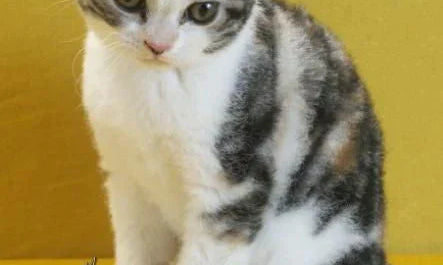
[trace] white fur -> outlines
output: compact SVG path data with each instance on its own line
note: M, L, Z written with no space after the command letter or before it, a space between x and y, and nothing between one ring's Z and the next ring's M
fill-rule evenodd
M338 258L348 250L360 246L364 247L367 243L366 237L357 233L349 222L350 217L348 212L344 212L341 216L337 218L321 233L314 236L319 212L313 203L309 203L295 211L289 212L277 217L270 217L273 219L268 221L255 245L256 254L253 259L249 264L260 265L279 265L283 264L298 265L315 265L328 264Z
M165 58L175 66L145 64L139 60L147 51L138 50L135 57L130 49L140 49L143 34L137 26L128 22L123 33L113 32L100 21L89 19L90 31L87 38L84 69L83 98L101 159L101 166L109 175L106 185L115 234L117 265L150 265L165 264L173 260L176 253L177 243L182 246L178 258L178 265L320 265L349 249L353 245L366 243L365 238L355 232L347 220L347 213L335 221L320 235L313 235L317 211L313 204L280 216L274 216L271 210L266 211L264 228L252 245L222 241L208 233L199 215L242 197L251 190L253 182L233 187L226 182L213 148L218 128L224 119L241 57L247 50L246 44L251 37L252 24L248 24L237 39L223 53L191 62L189 58L198 57L188 38L194 38L198 41L205 42L205 36L187 29L178 36L174 46ZM286 165L298 166L308 147L306 119L310 114L306 111L304 100L297 90L290 90L289 85L297 82L301 53L296 53L298 45L296 32L284 30L278 41L284 44L281 53L293 55L279 62L279 67L285 76L293 76L293 80L279 81L278 97L283 99L283 114L279 124L279 133L274 137L272 145L277 167L275 197L285 189L289 173L292 169ZM290 25L284 15L278 13L278 19L283 29ZM119 39L131 47L121 47ZM122 49L115 50L115 43Z
M293 27L283 12L276 12L276 22L279 28L282 28L277 40L280 54L286 55L279 57L278 64L278 70L281 76L285 77L280 79L277 89L280 99L282 108L281 115L277 127L277 132L274 138L274 154L276 167L275 180L275 186L272 201L274 201L286 191L289 179L288 175L299 167L308 150L310 144L310 140L308 135L309 127L309 118L312 114L310 113L299 87L294 87L294 84L298 84L300 75L303 68L302 64L306 62L303 53L300 49L300 43L304 36L299 29Z

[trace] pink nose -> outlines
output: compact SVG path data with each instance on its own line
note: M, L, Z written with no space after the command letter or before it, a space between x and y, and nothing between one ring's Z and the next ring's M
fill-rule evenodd
M144 41L144 43L145 47L149 49L150 51L156 55L160 55L170 49L171 47L169 44L159 43Z

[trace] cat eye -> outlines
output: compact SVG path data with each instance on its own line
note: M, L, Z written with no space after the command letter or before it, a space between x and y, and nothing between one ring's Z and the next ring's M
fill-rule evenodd
M193 21L195 23L201 25L209 24L211 22L216 18L218 11L219 7L219 3L217 2L199 2L193 4L189 6L186 12L186 17Z
M124 10L130 12L136 12L142 10L145 6L145 0L114 0L117 5Z

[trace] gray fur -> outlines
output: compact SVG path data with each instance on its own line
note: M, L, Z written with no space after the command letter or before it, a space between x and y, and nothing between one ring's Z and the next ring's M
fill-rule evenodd
M255 3L255 0L231 0L227 3L232 2L226 9L227 18L220 24L213 27L211 33L213 40L212 44L203 51L206 53L212 53L217 51L227 46L238 34L240 32L247 21L252 11L252 9Z
M309 137L311 141L310 148L302 163L293 173L286 193L280 195L280 201L275 216L296 210L313 199L321 210L318 219L318 226L315 233L320 234L342 211L352 209L353 220L362 233L369 233L370 229L383 224L384 212L383 186L381 181L383 156L382 136L364 86L357 74L354 66L341 49L336 38L300 8L290 8L280 4L271 4L267 1L260 1L265 19L259 17L256 22L256 39L251 50L262 51L257 60L246 57L245 62L249 69L257 69L261 74L243 73L239 75L239 90L242 94L242 98L269 98L278 84L271 81L278 77L278 71L264 72L275 64L275 60L285 54L275 54L276 48L272 45L276 32L273 28L272 17L275 12L282 12L289 15L294 27L301 28L306 40L303 47L306 52L305 56L311 58L310 63L304 65L300 83L293 86L300 88L313 114L309 119L310 127ZM249 123L235 124L236 116L247 120L265 119L268 114L267 109L274 109L273 115L278 118L279 103L273 99L262 105L263 101L233 100L232 102L233 119L221 128L222 134L218 146L220 159L226 170L228 179L235 183L252 179L262 179L265 171L267 189L260 185L243 199L223 208L213 215L214 226L220 226L219 222L224 222L224 228L231 234L236 233L240 236L247 234L252 241L255 234L260 232L261 214L265 208L274 203L269 201L269 196L272 191L273 171L272 157L265 159L257 152L266 140L270 140L276 128L275 118L267 120L267 124L274 127L267 129L265 136L258 141L249 141L259 136L263 125L251 123L249 130L241 130ZM348 123L353 129L353 133L348 140L352 146L352 154L344 159L356 161L344 161L340 163L353 165L342 169L335 160L340 158L328 158L324 156L328 138L342 123ZM335 264L369 264L380 265L385 264L382 246L375 245L373 247L347 254ZM226 151L222 148L224 144L237 146L237 149ZM262 110L259 116L251 112L255 105ZM265 170L257 171L252 165L259 165ZM265 89L264 95L259 88ZM251 111L244 113L245 108ZM243 150L243 145L249 149Z
M106 0L78 0L78 2L83 11L93 14L93 15L101 18L107 23L112 26L116 27L120 25L122 16L121 12Z
M271 11L268 16L262 16L258 19L254 42L257 46L257 51L244 58L244 67L240 72L237 82L238 91L233 94L231 106L229 112L231 118L224 123L216 146L220 160L230 182L234 184L252 180L257 187L242 199L224 207L218 211L209 215L213 217L212 222L225 222L226 232L231 236L237 234L242 236L249 240L254 238L261 227L262 223L261 217L267 205L272 187L272 174L274 170L272 160L261 153L266 140L273 134L280 110L276 95L277 69L275 45L276 45L273 16Z

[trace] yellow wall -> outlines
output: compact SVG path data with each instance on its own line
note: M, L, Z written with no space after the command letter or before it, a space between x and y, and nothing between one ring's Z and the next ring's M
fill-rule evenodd
M97 255L111 255L111 236L104 206L100 175L96 169L96 155L93 151L81 108L77 83L81 58L75 56L80 49L84 28L71 0L2 0L0 26L0 258L23 257L73 257ZM388 198L388 219L387 246L391 253L443 253L443 148L442 143L443 123L443 30L443 0L304 0L304 5L321 20L327 24L342 38L353 55L372 93L387 139L386 185Z

